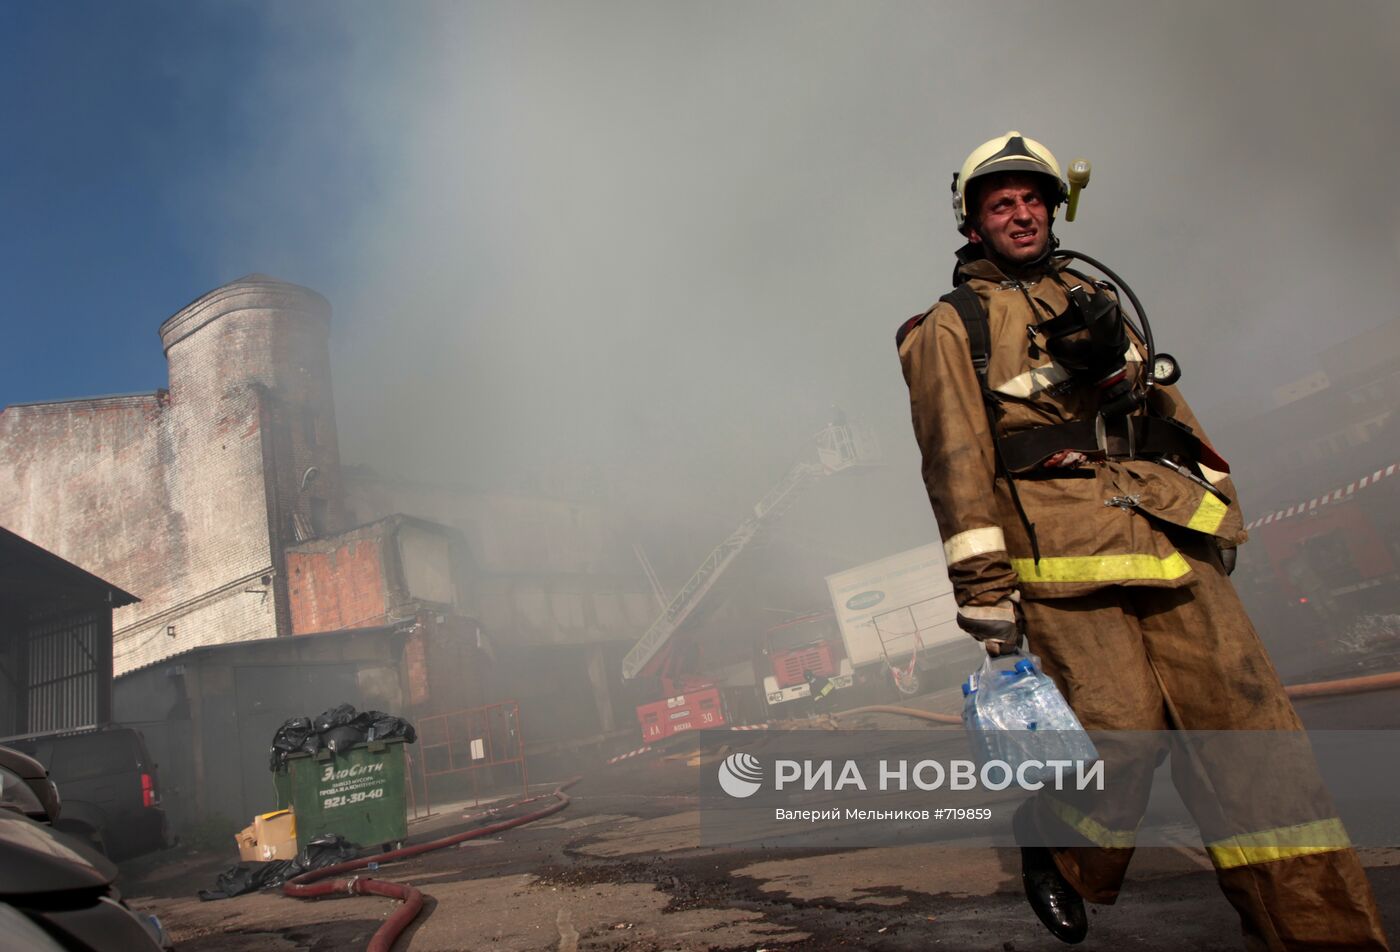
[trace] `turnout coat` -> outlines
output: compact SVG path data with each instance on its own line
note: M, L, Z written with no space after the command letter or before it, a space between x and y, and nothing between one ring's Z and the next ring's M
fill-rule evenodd
M1100 459L1069 469L1037 470L1017 476L1017 491L1038 543L1039 561L1014 505L1007 475L997 469L993 439L1048 425L1095 419L1099 395L1052 359L1038 326L1066 309L1069 289L1079 284L1092 293L1107 293L1056 265L1039 278L1016 280L1005 275L989 260L964 264L959 274L981 301L988 317L991 347L986 380L993 402L991 419L973 362L966 326L952 305L941 302L907 323L898 352L910 394L914 431L922 453L922 477L938 523L958 605L992 605L1015 590L1034 600L1080 595L1108 586L1178 587L1190 583L1192 570L1172 543L1167 527L1177 526L1212 537L1219 547L1233 547L1244 541L1243 519L1227 472L1202 466L1196 472L1230 500L1228 505L1199 482L1161 463L1143 459ZM1204 442L1200 425L1176 388L1154 387L1150 406L1139 407L1134 415L1154 414L1182 423ZM1126 354L1129 374L1143 373L1143 349L1134 341Z

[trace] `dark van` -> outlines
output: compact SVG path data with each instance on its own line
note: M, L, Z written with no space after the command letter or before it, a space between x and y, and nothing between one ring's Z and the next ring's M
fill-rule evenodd
M158 775L140 732L129 728L114 727L81 733L4 741L5 745L36 757L46 768L61 797L60 819L55 828L83 837L112 859L124 859L170 846L167 818L160 802Z

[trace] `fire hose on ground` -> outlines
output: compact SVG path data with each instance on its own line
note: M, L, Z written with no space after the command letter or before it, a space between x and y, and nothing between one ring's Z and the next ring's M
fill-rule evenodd
M530 813L426 842L356 859L304 873L283 884L283 894L293 898L314 899L337 894L376 895L399 900L403 903L376 932L367 947L368 952L388 952L399 937L417 917L423 905L423 894L411 885L358 876L327 880L331 877L379 863L406 859L536 821L563 810L571 801L565 790L579 781L582 777L575 777L558 785L550 794L521 800L513 806L519 806L543 799L554 799L554 803Z

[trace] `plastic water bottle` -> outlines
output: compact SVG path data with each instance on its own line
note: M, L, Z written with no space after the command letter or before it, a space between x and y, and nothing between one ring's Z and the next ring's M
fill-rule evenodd
M972 692L965 689L965 713L970 723L976 723L983 737L987 756L1004 761L1014 770L1027 761L1071 760L1093 761L1098 757L1092 743L1055 684L1029 659L1021 658L1009 669L995 668L988 659ZM1044 780L1049 771L1033 767L1024 774L1028 781Z
M962 686L964 701L962 716L973 758L979 765L987 762L990 757L990 753L987 734L978 716L977 705L977 676L975 672Z
M1015 767L1025 760L1036 759L1026 736L1026 732L1036 730L1039 725L1039 714L1035 704L1035 680L1027 676L1022 659L1010 670L995 670L994 691L984 698L985 716L994 726L1000 759Z
M1018 759L1088 761L1097 760L1097 753L1090 739L1054 682L1029 659L1021 659L1007 675L1012 676L1004 695L1006 728L1019 733L1007 736L1017 749ZM1043 779L1033 771L1030 779Z

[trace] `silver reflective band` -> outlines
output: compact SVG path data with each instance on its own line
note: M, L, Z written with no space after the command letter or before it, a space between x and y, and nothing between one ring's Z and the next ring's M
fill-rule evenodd
M1005 551L1006 547L1003 531L1000 527L985 527L965 531L957 534L943 544L947 563L952 564L974 556L992 552Z

